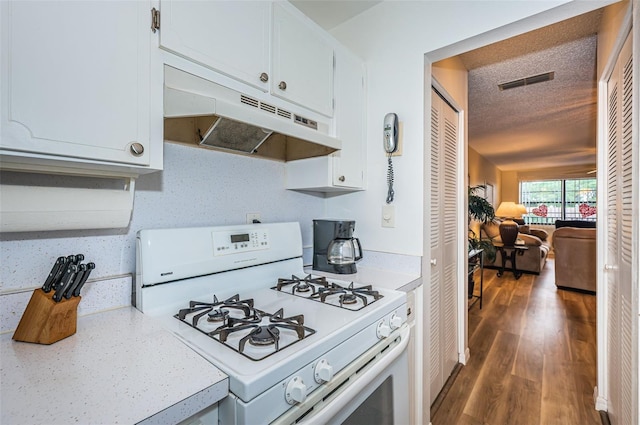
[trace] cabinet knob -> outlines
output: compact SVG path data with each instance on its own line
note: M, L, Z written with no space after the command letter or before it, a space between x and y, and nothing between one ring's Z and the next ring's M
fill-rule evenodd
M141 143L135 142L130 145L130 151L132 155L137 156L141 156L144 152L144 147Z
M263 82L267 82L269 79L269 77L267 73L264 72L260 74L260 81Z
M282 81L281 81L278 86L281 90L286 90L287 86L286 82Z
M341 182L344 182L346 180L344 175L341 176L337 179Z

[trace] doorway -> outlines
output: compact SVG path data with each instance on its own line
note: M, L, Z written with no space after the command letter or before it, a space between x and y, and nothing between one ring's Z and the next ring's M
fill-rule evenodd
M462 319L466 312L459 311L459 321L458 334L460 343L458 348L462 364L468 358L467 354L468 344L466 317ZM431 65L436 59L439 60L444 57L451 57L451 55L447 55L443 53L446 49L442 49L439 51L426 55L427 62L426 71L427 77L432 78L436 74ZM606 376L606 365L603 365L601 358L606 358L606 347L601 344L603 341L599 340L598 353L599 362L598 377L599 384ZM466 294L465 287L465 283L463 279L458 279L458 297L461 298ZM466 249L466 244L462 237L458 242L458 255L461 259ZM599 308L598 315L598 326L602 327L606 322L605 314ZM450 48L449 53L458 53L465 50L463 46L457 45ZM605 235L604 230L600 230L599 237ZM598 176L598 179L601 185L603 176ZM606 397L606 386L603 393ZM496 40L500 37L496 34ZM465 113L469 109L464 109ZM460 206L465 205L460 202ZM469 45L474 44L471 41ZM465 142L465 151L467 147ZM599 277L599 281L603 280Z

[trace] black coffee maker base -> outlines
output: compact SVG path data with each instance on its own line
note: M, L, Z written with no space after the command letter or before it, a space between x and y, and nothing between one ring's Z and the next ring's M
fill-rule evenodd
M319 271L337 274L353 274L357 273L356 264L339 265L329 264L327 261L326 255L314 255L312 269L316 271Z
M334 269L333 273L340 274L353 274L357 273L356 265L354 264L348 264L350 265L329 265L330 267L332 266Z

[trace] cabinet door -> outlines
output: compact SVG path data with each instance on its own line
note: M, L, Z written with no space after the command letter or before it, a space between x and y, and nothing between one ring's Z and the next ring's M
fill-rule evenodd
M272 94L330 117L333 113L333 47L320 33L294 14L278 4L274 4L273 15L273 34L271 90Z
M364 179L364 166L365 162L364 143L365 110L364 103L364 77L363 64L360 59L342 50L336 50L336 105L335 116L337 132L337 136L342 142L342 150L333 154L333 185L340 187L362 188Z
M188 1L162 0L160 8L160 46L165 49L266 91L269 86L268 81L262 81L261 76L269 78L270 3L262 1Z
M0 148L12 151L142 165L148 165L150 158L149 133L149 74L150 12L149 3L136 1L94 2L13 1L0 3L0 12L2 21L1 116L2 134ZM145 150L140 154L140 147L132 149L132 143L140 143Z

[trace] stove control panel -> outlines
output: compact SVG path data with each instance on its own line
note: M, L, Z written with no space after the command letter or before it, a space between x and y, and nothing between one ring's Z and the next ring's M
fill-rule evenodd
M260 230L236 231L216 231L212 232L214 256L229 255L252 251L266 250L270 248L269 232L268 229L258 229Z

